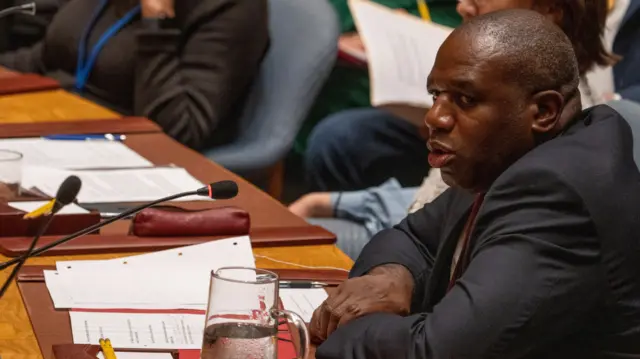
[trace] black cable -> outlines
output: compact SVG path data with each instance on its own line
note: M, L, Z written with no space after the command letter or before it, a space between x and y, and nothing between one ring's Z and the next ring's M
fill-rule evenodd
M18 262L5 282L0 290L0 299L2 298L6 291L17 274L26 261L31 255L40 237L45 233L53 219L54 215L50 215L45 218L46 222L42 225L34 238L31 243L27 251L20 257Z
M43 246L33 251L29 255L34 257L52 248L79 237L90 233L120 219L136 213L148 207L170 200L191 195L198 195L198 191L190 191L181 193L167 197L145 204L135 207L109 219L105 220L58 240ZM6 268L22 259L20 258L15 258L4 263L0 264L0 270Z

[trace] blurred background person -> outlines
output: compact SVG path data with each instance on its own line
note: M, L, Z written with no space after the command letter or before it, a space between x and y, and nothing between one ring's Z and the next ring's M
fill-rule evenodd
M266 0L69 0L61 0L61 6L49 24L44 38L32 46L0 54L0 65L18 71L44 74L57 79L65 86L88 98L123 114L149 117L160 125L166 133L182 143L195 149L230 140L245 97L268 47L267 8Z
M358 116L361 110L368 114L371 112L369 79L366 64L356 64L339 59L310 112L297 138L294 150L296 155L301 156L308 150L313 152L315 149L308 149L308 136L317 124L329 121L334 125L339 126L342 120L332 120L333 116L338 116L345 121L349 121L351 116ZM335 9L340 21L342 34L339 41L341 47L347 46L364 50L364 46L356 30L355 23L349 8L347 0L329 0ZM428 6L428 16L431 21L445 26L452 27L458 26L462 20L456 10L457 0L424 0ZM393 9L421 17L426 16L419 10L419 5L423 0L372 0L372 1ZM313 188L313 190L327 190L331 188Z

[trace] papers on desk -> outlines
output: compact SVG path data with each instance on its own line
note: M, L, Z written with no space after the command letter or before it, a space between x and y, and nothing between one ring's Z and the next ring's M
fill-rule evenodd
M127 313L70 311L70 317L74 344L97 344L100 338L109 338L114 348L140 349L201 349L205 321L205 313L195 314L165 313ZM120 359L120 352L117 357Z
M45 281L56 308L109 309L117 308L126 309L178 309L205 310L207 305L210 276L211 271L228 266L256 267L249 238L245 236L209 242L197 245L137 256L101 261L85 261L57 262L57 271L45 271Z
M23 154L25 165L40 166L61 169L110 168L149 167L154 165L121 142L103 141L72 141L50 140L38 138L27 138L23 139L0 139L0 149L17 151Z
M79 203L102 203L141 202L150 201L181 192L196 190L204 185L188 173L185 169L166 167L108 170L63 170L33 166L26 166L23 171L22 186L29 189L36 188L49 196L54 197L59 187L66 178L71 175L77 175L82 181L82 186L77 198ZM181 201L200 200L208 200L209 197L191 196L177 199Z
M285 309L292 311L300 315L307 324L311 321L313 313L327 298L328 296L324 288L296 289L284 288L286 289L280 289L280 299Z
M386 7L367 0L350 0L349 5L359 33L366 47L371 83L371 103L375 106L395 104L404 104L419 107L428 107L432 106L432 100L426 89L426 83L427 77L433 67L438 49L453 29L448 28L426 21L412 15L400 13Z
M14 208L28 213L35 210L39 208L47 203L46 201L24 201L22 202L9 202L8 205ZM74 204L69 204L61 209L57 214L85 214L90 212L85 209Z

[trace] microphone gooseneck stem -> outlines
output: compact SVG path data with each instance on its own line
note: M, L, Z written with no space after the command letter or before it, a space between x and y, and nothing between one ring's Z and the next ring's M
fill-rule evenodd
M9 276L3 284L0 290L0 299L3 297L10 284L16 276L19 271L26 261L35 247L39 238L45 233L51 223L54 216L50 214L50 216L46 218L44 223L39 229L31 243L29 248L24 255L17 258L15 258L17 265L13 269Z
M31 257L37 256L50 249L81 236L88 234L109 224L143 210L157 204L175 199L192 195L198 195L198 191L191 191L177 194L162 198L133 208L123 212L118 215L79 231L61 239L39 248L33 251L30 256ZM0 270L4 269L13 264L19 262L22 257L15 258L0 265Z

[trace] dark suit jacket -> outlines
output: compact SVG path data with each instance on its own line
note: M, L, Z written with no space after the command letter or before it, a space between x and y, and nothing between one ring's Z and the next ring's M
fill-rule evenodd
M622 60L613 67L615 89L623 98L635 101L640 103L640 0L630 0L630 3L614 41L613 48L613 52L623 57Z
M362 276L374 267L388 263L398 263L409 269L415 280L412 314L406 317L382 313L365 316L339 328L318 350L317 359L459 359L466 358L587 359L640 358L640 174L633 158L634 141L628 123L609 106L597 106L583 113L564 134L532 150L505 171L487 192L472 233L470 266L450 292L446 292L453 253L474 198L463 190L451 189L395 227L377 234L365 248L352 270L351 276Z

